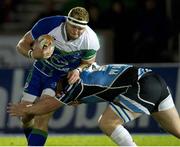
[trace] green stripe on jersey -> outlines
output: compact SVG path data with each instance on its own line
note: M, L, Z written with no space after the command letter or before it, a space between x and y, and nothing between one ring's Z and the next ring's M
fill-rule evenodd
M78 52L82 52L83 53L82 60L87 60L91 59L95 56L97 51L93 49L83 49L75 51L69 52L61 50L57 48L54 48L59 52L60 52L62 56L65 55L74 54L72 53Z
M92 49L88 50L83 50L84 54L82 58L82 60L87 60L91 59L96 55L96 51Z

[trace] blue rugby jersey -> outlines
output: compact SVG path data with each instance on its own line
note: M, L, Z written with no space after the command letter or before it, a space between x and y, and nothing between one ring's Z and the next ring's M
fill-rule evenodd
M66 92L59 97L56 99L58 99L65 104L67 104L74 100L78 101L82 103L98 102L109 101L113 101L118 95L126 92L128 88L132 86L135 82L136 83L139 78L146 73L151 71L150 69L138 68L133 67L132 65L118 64L111 64L103 66L99 66L95 64L93 64L93 65L82 72L80 76L81 80L77 83L73 85L69 86L66 86L65 89Z
M93 65L89 68L85 70L81 73L81 80L74 84L65 86L62 85L62 87L65 87L62 93L59 97L56 97L59 101L65 104L72 104L72 102L77 103L94 103L108 101L112 110L126 122L134 119L134 116L128 112L133 112L141 114L147 114L149 115L153 113L158 111L167 110L170 108L174 107L174 105L172 97L168 87L166 83L160 76L155 73L153 73L151 69L141 68L135 67L131 65L117 64L108 64L110 65L101 66Z

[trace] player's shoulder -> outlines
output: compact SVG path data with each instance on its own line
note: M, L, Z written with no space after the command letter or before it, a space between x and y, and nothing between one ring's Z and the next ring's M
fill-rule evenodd
M88 26L87 25L86 30L84 34L84 45L88 47L86 48L97 50L100 48L99 40L97 34Z
M61 23L66 21L66 17L65 16L57 15L55 16L51 16L45 17L40 19L37 23L46 23L44 24L50 23L48 24L57 23L59 25Z
M86 26L86 29L85 34L87 38L93 38L91 37L96 38L97 38L97 35L94 30L93 30L88 26Z
M42 18L32 27L31 32L31 33L33 37L34 38L36 39L37 38L43 34L47 34L54 29L59 26L66 21L66 17L64 16L60 16L56 15L58 16L51 16Z

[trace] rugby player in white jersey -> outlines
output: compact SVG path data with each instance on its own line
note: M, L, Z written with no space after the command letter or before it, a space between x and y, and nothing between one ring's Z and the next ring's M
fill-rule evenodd
M52 16L44 18L40 20L33 26L31 30L26 33L20 40L17 45L17 51L24 56L31 59L35 61L34 62L33 66L25 83L23 95L20 102L28 105L34 103L38 99L51 98L55 96L55 92L56 82L57 81L64 77L68 77L68 82L72 84L79 79L79 75L83 68L88 65L95 61L96 53L100 47L98 38L95 32L87 25L89 21L89 15L85 8L81 7L75 7L70 10L67 16ZM21 118L23 124L24 132L28 141L28 145L33 146L41 146L45 143L47 136L48 127L48 123L49 119L52 114L46 114L48 115L36 116L30 115ZM51 40L49 44L48 39Z
M91 103L96 102L109 101L110 105L105 111L102 115L99 120L99 125L103 132L113 139L118 145L125 146L136 146L136 145L128 131L122 125L135 119L143 114L151 115L162 127L165 130L180 139L180 119L178 113L176 109L170 92L168 87L166 83L160 76L155 73L150 69L138 68L131 65L117 64L111 64L103 66L99 66L93 63L91 66L83 71L80 76L81 80L72 85L68 84L67 80L58 84L57 93L55 99L46 99L46 101L42 100L34 104L30 107L26 107L25 105L13 104L8 107L8 112L13 116L23 116L29 114L37 115L41 115L52 111L64 105L70 105L74 103Z

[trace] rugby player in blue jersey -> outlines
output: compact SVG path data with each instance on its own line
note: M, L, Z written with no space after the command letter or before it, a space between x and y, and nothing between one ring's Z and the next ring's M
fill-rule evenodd
M51 98L55 96L56 81L60 80L63 77L67 77L68 82L72 84L78 80L80 71L86 66L94 62L95 61L96 53L100 47L98 38L95 32L87 25L89 21L89 15L85 8L79 7L75 7L70 10L67 16L52 16L44 18L40 20L33 26L31 30L26 33L22 38L17 45L18 52L28 58L34 59L34 63L32 68L26 81L22 98L20 103L27 104L31 104L35 102L38 98L42 99L47 98ZM43 116L37 116L32 120L34 116L30 115L21 118L23 125L24 131L28 141L28 145L32 146L37 145L41 146L45 143L47 136L48 127L48 123L49 119L52 114L48 114ZM40 43L46 43L46 35L47 35L53 38L50 46L42 44Z
M170 92L168 87L165 82L160 76L153 72L149 69L142 68L138 68L131 65L117 64L111 64L103 66L99 66L93 63L89 68L83 70L80 76L80 80L75 83L70 85L66 79L58 84L57 89L56 96L54 99L50 98L47 98L36 103L29 107L23 104L11 104L8 108L8 112L13 116L40 115L45 114L51 112L64 105L68 105L84 103L88 103L108 101L110 102L109 106L101 116L99 120L99 125L103 132L113 139L118 145L125 146L136 146L136 145L128 131L122 125L137 118L143 114L151 115L161 126L165 130L180 139L180 120L179 115L176 109Z

